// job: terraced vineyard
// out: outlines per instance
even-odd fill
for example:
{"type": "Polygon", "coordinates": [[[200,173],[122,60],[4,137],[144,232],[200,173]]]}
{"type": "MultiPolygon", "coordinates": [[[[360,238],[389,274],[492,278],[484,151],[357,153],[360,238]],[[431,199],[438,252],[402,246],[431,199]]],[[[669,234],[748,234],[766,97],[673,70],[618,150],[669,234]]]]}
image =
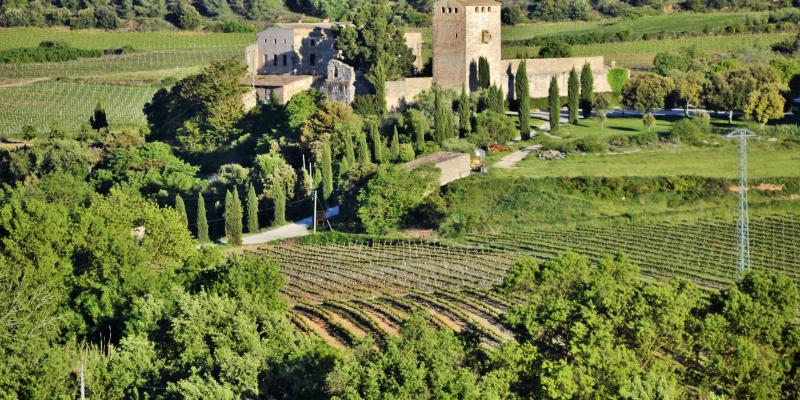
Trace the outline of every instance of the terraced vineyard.
{"type": "MultiPolygon", "coordinates": [[[[400,323],[414,308],[423,308],[432,314],[437,324],[476,335],[489,346],[511,338],[511,334],[500,322],[502,314],[509,308],[509,301],[490,289],[498,283],[515,260],[525,256],[546,260],[564,251],[572,250],[594,259],[623,251],[640,266],[643,276],[655,279],[681,275],[709,288],[723,287],[735,279],[737,252],[734,221],[697,221],[680,223],[645,223],[598,227],[588,226],[509,233],[500,232],[468,235],[466,245],[446,245],[435,243],[405,241],[315,245],[283,244],[260,246],[257,251],[270,253],[280,264],[288,279],[283,291],[293,306],[292,319],[302,330],[319,335],[334,346],[345,347],[369,333],[379,341],[397,334],[400,323]]],[[[751,220],[751,250],[754,269],[781,272],[800,280],[800,215],[757,217],[751,220]]]]}
{"type": "MultiPolygon", "coordinates": [[[[543,229],[512,233],[486,233],[470,235],[467,239],[469,243],[501,250],[511,250],[532,255],[542,259],[548,259],[561,252],[571,250],[595,259],[605,255],[623,252],[634,262],[638,264],[643,274],[651,277],[684,276],[701,285],[715,288],[725,286],[735,280],[738,251],[735,222],[718,220],[676,223],[630,224],[604,227],[582,226],[574,228],[552,229],[543,229]]],[[[800,283],[800,216],[795,215],[752,218],[750,222],[750,240],[752,267],[757,270],[779,272],[789,275],[800,283]]]]}
{"type": "Polygon", "coordinates": [[[495,344],[510,338],[510,334],[499,322],[501,314],[508,308],[508,301],[489,291],[493,285],[501,281],[505,272],[519,256],[513,252],[462,246],[450,246],[420,242],[373,243],[364,244],[297,245],[287,244],[260,246],[259,251],[268,252],[279,262],[288,279],[283,293],[293,305],[293,320],[304,330],[318,334],[335,346],[347,346],[357,338],[371,334],[380,341],[389,335],[396,335],[400,323],[415,308],[422,307],[430,312],[439,325],[475,334],[488,344],[495,344]]]}

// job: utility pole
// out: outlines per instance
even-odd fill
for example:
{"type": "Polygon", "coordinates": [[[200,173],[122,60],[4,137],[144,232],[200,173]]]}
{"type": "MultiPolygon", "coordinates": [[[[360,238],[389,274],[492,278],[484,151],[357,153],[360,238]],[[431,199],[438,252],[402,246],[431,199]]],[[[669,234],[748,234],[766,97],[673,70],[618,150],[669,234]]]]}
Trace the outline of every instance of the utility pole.
{"type": "Polygon", "coordinates": [[[80,374],[80,398],[81,400],[85,400],[85,350],[83,347],[81,350],[80,374]]]}
{"type": "MultiPolygon", "coordinates": [[[[311,180],[311,184],[313,192],[313,212],[312,216],[313,226],[313,233],[316,233],[317,229],[317,191],[314,185],[314,180],[313,169],[309,161],[309,175],[311,180]]],[[[304,154],[303,159],[304,161],[304,154]]]]}
{"type": "Polygon", "coordinates": [[[738,196],[739,217],[736,227],[736,234],[738,238],[738,245],[739,249],[736,275],[737,281],[744,273],[751,268],[751,262],[749,240],[749,212],[747,188],[747,138],[755,136],[745,128],[739,128],[728,134],[727,137],[738,138],[739,142],[739,161],[738,165],[739,171],[738,196]]]}

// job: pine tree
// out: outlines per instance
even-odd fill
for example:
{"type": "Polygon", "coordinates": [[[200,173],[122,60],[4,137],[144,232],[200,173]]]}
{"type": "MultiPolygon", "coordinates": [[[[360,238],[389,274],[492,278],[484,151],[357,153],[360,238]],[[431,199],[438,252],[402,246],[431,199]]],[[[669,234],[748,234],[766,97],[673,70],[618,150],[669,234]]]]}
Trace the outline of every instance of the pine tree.
{"type": "Polygon", "coordinates": [[[201,192],[198,195],[197,218],[197,237],[200,242],[204,243],[209,241],[208,224],[207,220],[205,204],[204,199],[201,192]]]}
{"type": "Polygon", "coordinates": [[[520,63],[516,72],[515,81],[515,93],[518,102],[519,126],[520,133],[522,138],[528,138],[530,135],[530,105],[529,84],[527,74],[526,60],[522,60],[520,63]]]}
{"type": "Polygon", "coordinates": [[[322,151],[321,168],[323,195],[323,199],[329,199],[333,191],[333,172],[331,154],[330,145],[324,142],[322,151]]]}
{"type": "Polygon", "coordinates": [[[248,187],[247,200],[247,224],[248,232],[253,233],[258,232],[259,228],[258,217],[258,199],[255,190],[251,182],[248,187]]]}
{"type": "Polygon", "coordinates": [[[349,131],[344,131],[344,138],[345,148],[344,157],[347,159],[348,165],[352,165],[356,163],[355,152],[353,142],[351,135],[349,131]]]}
{"type": "Polygon", "coordinates": [[[581,87],[580,104],[584,118],[590,118],[592,111],[594,102],[593,81],[593,73],[591,69],[591,65],[589,63],[585,63],[581,72],[580,83],[581,87]]]}
{"type": "Polygon", "coordinates": [[[568,102],[569,122],[572,124],[578,124],[578,119],[579,99],[580,93],[579,80],[577,72],[574,67],[573,67],[569,74],[568,87],[568,102]]]}
{"type": "Polygon", "coordinates": [[[399,135],[395,124],[393,131],[392,139],[391,143],[390,152],[391,161],[396,161],[399,157],[400,150],[399,135]]]}
{"type": "Polygon", "coordinates": [[[346,157],[343,157],[340,162],[339,165],[339,175],[343,175],[348,171],[350,170],[350,164],[347,159],[346,157]]]}
{"type": "Polygon", "coordinates": [[[95,107],[93,116],[89,120],[92,129],[99,130],[103,128],[107,128],[108,126],[107,115],[102,105],[99,101],[95,107]]]}
{"type": "Polygon", "coordinates": [[[274,190],[274,219],[273,223],[277,226],[280,225],[284,225],[286,222],[285,217],[286,199],[284,191],[282,185],[277,185],[274,190]]]}
{"type": "Polygon", "coordinates": [[[491,82],[491,78],[490,67],[488,61],[485,57],[480,57],[478,64],[478,70],[479,86],[485,89],[489,88],[491,82]]]}
{"type": "Polygon", "coordinates": [[[550,83],[548,97],[550,131],[554,132],[558,130],[560,122],[560,98],[558,82],[556,76],[553,76],[550,83]]]}
{"type": "Polygon", "coordinates": [[[188,217],[185,206],[184,202],[180,194],[176,194],[175,199],[175,210],[180,216],[184,226],[188,228],[188,217]]]}
{"type": "Polygon", "coordinates": [[[359,163],[363,165],[370,164],[371,162],[370,150],[367,144],[366,135],[363,133],[358,133],[358,139],[359,143],[358,145],[359,163]]]}
{"type": "Polygon", "coordinates": [[[383,144],[378,127],[377,121],[371,121],[369,125],[370,137],[373,147],[373,158],[375,162],[379,164],[384,163],[383,144]]]}
{"type": "Polygon", "coordinates": [[[466,85],[462,86],[462,91],[459,103],[459,127],[460,133],[464,136],[468,135],[472,131],[471,122],[471,107],[469,95],[468,96],[466,89],[466,85]]]}
{"type": "Polygon", "coordinates": [[[225,232],[229,245],[237,246],[242,244],[242,220],[243,216],[242,207],[238,194],[238,191],[234,188],[233,192],[227,191],[225,199],[225,208],[224,212],[225,232]]]}

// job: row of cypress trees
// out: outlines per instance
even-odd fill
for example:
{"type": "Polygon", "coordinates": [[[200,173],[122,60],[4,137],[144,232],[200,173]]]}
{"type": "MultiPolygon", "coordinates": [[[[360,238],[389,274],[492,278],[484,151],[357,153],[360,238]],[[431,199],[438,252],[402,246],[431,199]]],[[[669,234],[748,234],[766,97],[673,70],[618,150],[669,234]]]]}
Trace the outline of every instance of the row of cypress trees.
{"type": "MultiPolygon", "coordinates": [[[[578,124],[578,114],[580,110],[584,118],[590,118],[593,107],[594,98],[593,85],[593,76],[590,64],[586,63],[583,67],[579,78],[578,73],[574,67],[570,72],[568,82],[568,120],[570,124],[578,124]]],[[[551,131],[557,130],[560,125],[560,112],[561,104],[557,77],[553,76],[551,79],[548,96],[549,116],[551,131]]]]}
{"type": "MultiPolygon", "coordinates": [[[[241,245],[243,232],[245,227],[243,222],[246,221],[247,232],[252,233],[258,232],[259,228],[258,213],[258,198],[251,183],[247,190],[246,205],[247,214],[245,220],[244,209],[237,189],[226,191],[223,215],[225,235],[231,245],[241,245]]],[[[196,230],[198,242],[205,243],[209,241],[209,228],[204,197],[199,192],[197,203],[197,213],[196,230]]],[[[282,185],[277,185],[274,191],[274,211],[273,220],[276,225],[281,225],[285,223],[286,198],[282,185]]],[[[185,226],[189,226],[188,216],[184,201],[178,193],[175,197],[175,209],[185,226]]]]}

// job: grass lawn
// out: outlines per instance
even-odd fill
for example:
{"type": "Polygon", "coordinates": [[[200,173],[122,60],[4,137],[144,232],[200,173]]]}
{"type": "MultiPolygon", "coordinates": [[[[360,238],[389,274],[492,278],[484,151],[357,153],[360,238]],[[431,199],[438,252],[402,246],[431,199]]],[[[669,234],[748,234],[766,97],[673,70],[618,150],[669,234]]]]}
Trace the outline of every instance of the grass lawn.
{"type": "Polygon", "coordinates": [[[684,13],[662,14],[631,19],[607,19],[596,21],[576,21],[520,24],[503,28],[503,40],[516,40],[525,39],[537,36],[545,36],[561,34],[578,34],[594,32],[616,32],[629,30],[636,34],[663,32],[700,32],[707,28],[713,29],[736,24],[743,24],[747,15],[756,16],[762,16],[768,14],[764,12],[745,13],[741,12],[733,12],[693,13],[688,12],[684,13]]]}
{"type": "MultiPolygon", "coordinates": [[[[672,39],[596,44],[573,46],[572,50],[573,56],[604,56],[607,62],[616,61],[618,66],[631,67],[645,67],[652,66],[652,62],[656,53],[661,51],[676,52],[682,48],[694,46],[702,53],[709,55],[725,55],[759,47],[767,47],[795,35],[791,33],[777,33],[773,34],[751,34],[716,36],[708,36],[678,39],[672,39]]],[[[539,48],[535,46],[503,46],[502,51],[502,58],[515,58],[526,55],[532,56],[538,53],[539,48]]]]}
{"type": "MultiPolygon", "coordinates": [[[[562,124],[557,131],[552,133],[552,136],[568,139],[576,139],[591,136],[603,139],[613,136],[625,135],[626,136],[646,132],[647,129],[639,118],[608,118],[604,126],[601,126],[597,119],[580,119],[577,125],[566,124],[562,124]]],[[[656,124],[650,129],[654,132],[659,134],[668,132],[672,125],[671,121],[663,119],[657,119],[656,124]]],[[[537,126],[548,121],[537,118],[532,118],[532,125],[537,126]]]]}
{"type": "MultiPolygon", "coordinates": [[[[518,164],[516,169],[508,171],[497,171],[500,175],[526,177],[623,176],[658,176],[695,175],[712,177],[733,178],[738,177],[738,147],[733,143],[726,140],[721,146],[705,147],[673,146],[654,149],[646,149],[639,152],[623,154],[605,154],[572,156],[564,160],[543,161],[531,156],[518,164]]],[[[800,177],[800,151],[784,149],[777,145],[753,142],[748,149],[748,177],[753,178],[762,178],[779,176],[788,177],[800,177]]]]}

